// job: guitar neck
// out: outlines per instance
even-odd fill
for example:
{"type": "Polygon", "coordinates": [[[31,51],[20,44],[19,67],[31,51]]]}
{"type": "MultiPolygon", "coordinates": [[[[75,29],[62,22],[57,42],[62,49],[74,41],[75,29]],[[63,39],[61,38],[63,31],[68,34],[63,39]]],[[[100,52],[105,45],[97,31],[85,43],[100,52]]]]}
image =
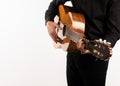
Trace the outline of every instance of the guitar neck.
{"type": "Polygon", "coordinates": [[[71,40],[76,43],[78,42],[78,40],[82,39],[87,42],[87,41],[89,41],[80,35],[76,33],[70,29],[66,27],[65,30],[66,28],[65,35],[66,36],[71,40]]]}

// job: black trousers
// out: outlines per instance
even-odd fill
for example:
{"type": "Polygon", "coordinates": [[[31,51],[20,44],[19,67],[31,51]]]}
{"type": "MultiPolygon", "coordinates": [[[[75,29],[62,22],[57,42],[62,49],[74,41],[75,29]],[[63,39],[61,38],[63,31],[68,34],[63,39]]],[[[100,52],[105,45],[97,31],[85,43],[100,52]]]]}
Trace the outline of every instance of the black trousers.
{"type": "Polygon", "coordinates": [[[67,80],[68,86],[105,86],[105,83],[107,71],[108,65],[108,61],[96,60],[97,59],[90,54],[82,54],[79,52],[68,52],[67,55],[67,80]]]}

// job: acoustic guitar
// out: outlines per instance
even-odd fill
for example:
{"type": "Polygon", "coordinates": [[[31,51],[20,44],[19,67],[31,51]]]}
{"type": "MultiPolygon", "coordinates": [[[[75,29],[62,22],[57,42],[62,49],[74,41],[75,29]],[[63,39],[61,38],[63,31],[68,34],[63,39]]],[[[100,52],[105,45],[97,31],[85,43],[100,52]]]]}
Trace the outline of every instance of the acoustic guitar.
{"type": "Polygon", "coordinates": [[[61,43],[55,43],[54,46],[56,48],[61,48],[66,51],[69,52],[73,52],[78,51],[78,49],[76,45],[77,41],[81,39],[84,41],[85,49],[89,50],[92,55],[99,59],[107,61],[110,57],[111,56],[110,53],[108,46],[110,46],[110,43],[105,41],[105,40],[103,41],[102,39],[96,40],[90,40],[86,39],[84,32],[85,32],[85,18],[83,14],[82,13],[74,12],[74,9],[73,11],[72,7],[67,6],[63,5],[59,5],[59,16],[58,14],[59,19],[58,24],[60,25],[61,29],[57,29],[57,32],[58,36],[64,41],[61,43]]]}

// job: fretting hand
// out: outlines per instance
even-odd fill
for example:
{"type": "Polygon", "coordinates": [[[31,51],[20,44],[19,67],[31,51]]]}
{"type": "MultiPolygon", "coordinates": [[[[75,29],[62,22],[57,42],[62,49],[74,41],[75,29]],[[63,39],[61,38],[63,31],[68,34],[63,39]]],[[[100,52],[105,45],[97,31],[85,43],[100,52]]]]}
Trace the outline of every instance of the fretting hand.
{"type": "Polygon", "coordinates": [[[91,52],[89,50],[85,49],[85,45],[83,40],[81,38],[77,43],[77,47],[81,52],[83,54],[89,54],[91,52]]]}

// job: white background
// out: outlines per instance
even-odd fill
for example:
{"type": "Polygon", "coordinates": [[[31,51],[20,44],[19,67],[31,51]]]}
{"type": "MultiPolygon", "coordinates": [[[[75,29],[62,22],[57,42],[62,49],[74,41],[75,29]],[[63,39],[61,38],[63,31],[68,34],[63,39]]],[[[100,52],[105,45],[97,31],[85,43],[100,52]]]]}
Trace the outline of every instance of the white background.
{"type": "MultiPolygon", "coordinates": [[[[62,51],[63,50],[58,50],[53,47],[53,45],[52,41],[49,36],[46,28],[45,25],[44,15],[47,8],[48,8],[49,2],[52,0],[0,0],[0,86],[67,86],[66,81],[66,52],[62,51]]],[[[120,43],[118,42],[114,48],[113,51],[113,56],[110,60],[109,68],[108,70],[107,81],[106,86],[120,86],[120,57],[119,55],[120,51],[120,43]]]]}

